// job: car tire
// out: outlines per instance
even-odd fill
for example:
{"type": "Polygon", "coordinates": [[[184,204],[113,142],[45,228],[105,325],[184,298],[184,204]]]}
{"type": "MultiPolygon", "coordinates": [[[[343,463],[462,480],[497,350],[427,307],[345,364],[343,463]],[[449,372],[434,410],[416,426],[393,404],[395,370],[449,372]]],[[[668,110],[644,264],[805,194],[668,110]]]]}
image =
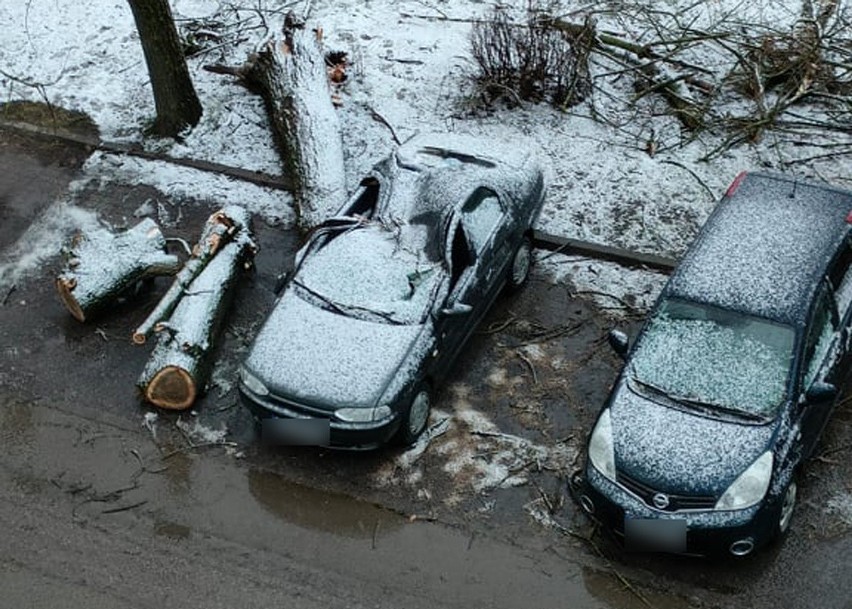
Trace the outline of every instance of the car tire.
{"type": "Polygon", "coordinates": [[[432,397],[432,393],[427,385],[421,385],[414,393],[409,405],[404,414],[401,425],[396,437],[397,443],[405,446],[409,446],[415,443],[427,428],[429,419],[431,413],[432,397]]]}
{"type": "Polygon", "coordinates": [[[781,538],[789,531],[790,525],[795,508],[798,492],[798,486],[795,478],[793,478],[788,485],[781,497],[775,528],[776,538],[781,538]]]}
{"type": "Polygon", "coordinates": [[[511,292],[519,289],[525,284],[529,276],[532,263],[532,240],[526,235],[513,255],[508,272],[507,283],[507,289],[511,292]]]}

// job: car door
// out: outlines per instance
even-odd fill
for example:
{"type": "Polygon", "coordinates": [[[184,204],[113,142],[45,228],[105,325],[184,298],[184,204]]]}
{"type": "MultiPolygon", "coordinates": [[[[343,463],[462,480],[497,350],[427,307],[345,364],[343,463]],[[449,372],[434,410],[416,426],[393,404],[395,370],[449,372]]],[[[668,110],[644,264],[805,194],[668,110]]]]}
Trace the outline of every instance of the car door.
{"type": "Polygon", "coordinates": [[[846,350],[846,333],[841,325],[837,310],[834,293],[828,281],[824,281],[820,288],[806,335],[804,359],[802,369],[801,396],[799,401],[800,411],[800,430],[803,455],[807,458],[813,451],[834,405],[834,395],[826,394],[819,395],[813,390],[821,384],[829,384],[837,387],[842,383],[840,363],[845,360],[846,350]]]}
{"type": "Polygon", "coordinates": [[[482,300],[479,304],[477,321],[483,317],[503,286],[515,242],[511,234],[511,224],[506,203],[495,191],[485,188],[480,188],[466,201],[461,210],[461,219],[475,256],[478,281],[481,285],[482,300]]]}
{"type": "Polygon", "coordinates": [[[436,345],[433,354],[432,375],[438,378],[443,378],[460,350],[474,329],[481,313],[481,304],[484,296],[481,282],[478,276],[478,268],[476,255],[465,228],[460,218],[453,216],[447,227],[446,260],[450,275],[448,294],[444,301],[438,303],[434,315],[436,345]]]}

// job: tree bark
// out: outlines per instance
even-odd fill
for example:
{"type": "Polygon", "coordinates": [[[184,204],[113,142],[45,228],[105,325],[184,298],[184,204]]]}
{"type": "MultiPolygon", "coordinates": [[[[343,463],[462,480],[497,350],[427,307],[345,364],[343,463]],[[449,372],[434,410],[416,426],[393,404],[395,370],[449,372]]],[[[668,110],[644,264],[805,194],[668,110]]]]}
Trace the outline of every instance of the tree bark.
{"type": "Polygon", "coordinates": [[[161,408],[179,410],[190,408],[205,386],[210,372],[213,350],[242,269],[248,266],[257,248],[253,239],[248,222],[241,225],[230,241],[222,246],[203,269],[184,290],[169,319],[157,325],[158,343],[137,382],[144,399],[161,408]]]}
{"type": "Polygon", "coordinates": [[[153,134],[169,137],[177,137],[185,129],[196,125],[202,114],[202,108],[190,78],[181,44],[172,16],[168,0],[128,0],[133,13],[143,49],[154,95],[157,116],[150,130],[153,134]]]}
{"type": "Polygon", "coordinates": [[[133,343],[144,344],[150,334],[158,329],[157,325],[171,314],[194,280],[203,270],[220,249],[229,242],[249,231],[250,216],[246,210],[237,206],[229,206],[212,214],[205,224],[198,242],[194,247],[190,258],[177,274],[172,285],[154,309],[135,331],[132,337],[133,343]]]}
{"type": "Polygon", "coordinates": [[[152,276],[173,274],[177,272],[180,266],[178,258],[165,252],[166,242],[159,228],[153,220],[145,219],[129,230],[116,235],[104,229],[76,235],[66,254],[67,260],[65,270],[54,280],[57,290],[64,304],[76,319],[83,322],[125,293],[141,279],[152,276]]]}
{"type": "Polygon", "coordinates": [[[331,99],[325,59],[316,34],[290,14],[285,19],[281,33],[266,42],[241,67],[205,66],[210,71],[235,75],[249,88],[259,92],[265,101],[275,139],[281,153],[285,172],[292,179],[294,202],[302,229],[312,228],[337,211],[346,200],[346,192],[343,150],[339,121],[331,99]]]}

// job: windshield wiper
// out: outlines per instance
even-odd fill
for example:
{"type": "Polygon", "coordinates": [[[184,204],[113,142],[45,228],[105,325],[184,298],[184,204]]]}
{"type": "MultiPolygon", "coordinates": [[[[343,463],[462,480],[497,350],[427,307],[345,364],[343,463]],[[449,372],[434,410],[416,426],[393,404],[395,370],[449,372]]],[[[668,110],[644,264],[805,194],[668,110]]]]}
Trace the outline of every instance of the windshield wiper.
{"type": "Polygon", "coordinates": [[[346,316],[348,314],[344,307],[327,297],[315,291],[308,287],[303,283],[297,280],[293,280],[293,284],[306,292],[313,297],[317,299],[339,314],[346,316]]]}
{"type": "Polygon", "coordinates": [[[681,396],[670,396],[674,399],[682,403],[701,408],[703,410],[711,413],[715,412],[719,412],[732,415],[746,420],[764,422],[767,420],[765,416],[755,413],[746,411],[731,407],[725,406],[715,403],[703,401],[696,398],[681,396]]]}
{"type": "Polygon", "coordinates": [[[675,394],[665,390],[654,384],[638,378],[634,371],[628,379],[646,389],[663,396],[673,401],[684,405],[699,411],[703,414],[710,415],[717,415],[721,413],[728,414],[743,419],[760,422],[764,422],[768,419],[762,415],[729,407],[706,401],[693,397],[675,394]]]}
{"type": "Polygon", "coordinates": [[[381,318],[393,325],[404,325],[404,322],[396,318],[390,313],[356,305],[338,305],[344,307],[349,311],[356,311],[373,315],[381,318]]]}
{"type": "Polygon", "coordinates": [[[353,312],[357,312],[370,314],[380,318],[394,325],[404,325],[404,322],[397,319],[391,314],[383,311],[379,311],[364,307],[339,303],[313,290],[298,280],[293,280],[295,285],[326,305],[335,312],[344,316],[351,317],[353,312]]]}
{"type": "Polygon", "coordinates": [[[672,399],[676,398],[665,390],[657,385],[641,379],[637,376],[634,368],[631,368],[631,373],[628,380],[639,385],[645,389],[672,399]]]}

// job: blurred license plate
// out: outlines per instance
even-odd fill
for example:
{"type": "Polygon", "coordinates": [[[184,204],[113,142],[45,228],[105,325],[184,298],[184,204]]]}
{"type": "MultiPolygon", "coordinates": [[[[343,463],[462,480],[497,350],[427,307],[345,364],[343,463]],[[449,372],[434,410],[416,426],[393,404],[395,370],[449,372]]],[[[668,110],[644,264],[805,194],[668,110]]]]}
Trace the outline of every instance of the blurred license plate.
{"type": "Polygon", "coordinates": [[[633,518],[629,516],[625,516],[624,528],[626,549],[633,551],[651,551],[681,553],[686,551],[687,524],[685,519],[653,519],[633,518]]]}
{"type": "Polygon", "coordinates": [[[264,419],[261,424],[261,438],[264,443],[279,445],[316,445],[327,446],[330,441],[330,427],[328,419],[264,419]]]}

